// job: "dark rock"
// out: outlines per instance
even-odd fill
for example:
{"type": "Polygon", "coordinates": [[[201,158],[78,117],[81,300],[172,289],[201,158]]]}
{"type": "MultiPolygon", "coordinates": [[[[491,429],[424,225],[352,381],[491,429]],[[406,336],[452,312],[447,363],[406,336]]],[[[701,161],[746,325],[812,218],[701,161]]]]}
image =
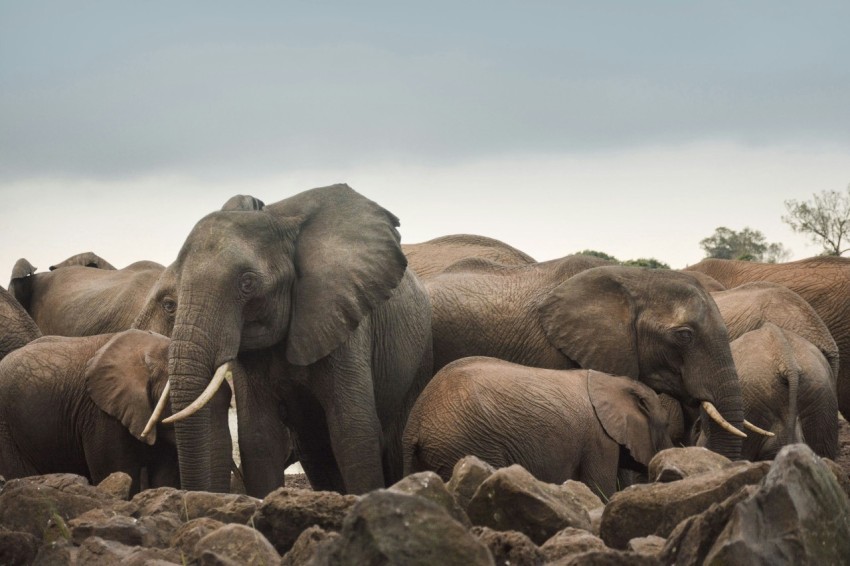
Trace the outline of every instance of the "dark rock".
{"type": "Polygon", "coordinates": [[[138,519],[102,509],[93,509],[69,521],[68,526],[71,531],[71,540],[79,546],[87,537],[96,536],[106,540],[118,542],[130,546],[141,546],[144,536],[143,529],[138,519]]]}
{"type": "Polygon", "coordinates": [[[318,492],[284,487],[274,491],[265,498],[253,517],[254,525],[275,547],[280,554],[287,553],[303,530],[311,526],[318,526],[327,531],[339,531],[346,515],[358,499],[357,496],[325,491],[318,492]]]}
{"type": "Polygon", "coordinates": [[[179,551],[190,561],[194,561],[198,558],[195,554],[195,546],[197,542],[207,535],[225,525],[223,522],[206,517],[199,518],[191,520],[185,523],[173,533],[169,545],[179,551]]]}
{"type": "Polygon", "coordinates": [[[441,564],[490,565],[494,564],[490,551],[440,506],[426,499],[386,490],[375,490],[365,495],[355,504],[346,518],[338,538],[320,543],[310,564],[333,565],[402,564],[409,566],[441,564]]]}
{"type": "Polygon", "coordinates": [[[81,564],[76,560],[79,552],[79,547],[67,540],[63,539],[49,543],[43,544],[38,548],[38,552],[31,566],[52,566],[81,564]]]}
{"type": "Polygon", "coordinates": [[[666,541],[666,539],[653,535],[635,538],[630,540],[627,546],[627,550],[639,554],[657,557],[659,556],[664,548],[666,541]]]}
{"type": "Polygon", "coordinates": [[[186,510],[189,520],[202,517],[209,517],[227,523],[247,524],[261,504],[262,500],[242,494],[229,494],[192,491],[186,492],[185,499],[186,510]]]}
{"type": "Polygon", "coordinates": [[[624,550],[632,538],[654,535],[666,538],[681,521],[706,510],[714,503],[721,502],[744,486],[761,482],[771,465],[767,462],[737,462],[718,471],[703,473],[670,483],[657,483],[633,486],[615,494],[604,509],[599,534],[608,547],[624,550]]]}
{"type": "Polygon", "coordinates": [[[702,473],[718,471],[731,464],[731,460],[703,447],[691,446],[665,449],[659,452],[650,460],[648,471],[648,478],[650,482],[671,482],[702,473]]]}
{"type": "Polygon", "coordinates": [[[546,541],[540,548],[541,552],[543,553],[547,564],[556,561],[560,559],[592,550],[604,550],[606,547],[602,539],[583,529],[569,527],[560,531],[546,541]]]}
{"type": "Polygon", "coordinates": [[[111,496],[121,500],[130,500],[130,492],[132,485],[132,479],[129,474],[122,472],[114,472],[101,481],[97,486],[97,488],[111,496]]]}
{"type": "Polygon", "coordinates": [[[157,561],[166,563],[181,564],[180,553],[173,549],[155,549],[124,545],[117,542],[105,540],[98,537],[89,537],[80,545],[77,557],[77,564],[89,566],[111,566],[118,564],[125,566],[148,566],[157,561]]]}
{"type": "Polygon", "coordinates": [[[304,530],[295,542],[290,550],[281,559],[280,566],[300,566],[307,563],[315,555],[317,547],[322,543],[326,541],[332,541],[340,536],[335,532],[329,532],[317,526],[313,526],[304,530]]]}
{"type": "Polygon", "coordinates": [[[473,527],[469,532],[488,548],[497,566],[523,565],[528,566],[542,565],[544,561],[544,553],[525,534],[515,531],[496,531],[486,527],[473,527]]]}
{"type": "Polygon", "coordinates": [[[579,499],[566,487],[539,481],[518,464],[497,470],[481,484],[469,504],[467,512],[473,524],[501,531],[515,530],[525,534],[538,545],[543,543],[554,534],[567,527],[591,528],[590,516],[579,499]]]}
{"type": "Polygon", "coordinates": [[[133,515],[140,516],[146,516],[164,512],[174,513],[184,521],[189,521],[186,510],[185,491],[170,487],[161,487],[142,491],[134,496],[130,502],[136,509],[133,515]]]}
{"type": "Polygon", "coordinates": [[[548,566],[660,566],[661,562],[655,557],[639,554],[632,552],[609,549],[602,549],[600,550],[592,550],[579,554],[564,558],[554,562],[546,564],[548,566]]]}
{"type": "Polygon", "coordinates": [[[429,471],[410,474],[389,488],[392,491],[423,497],[443,507],[455,519],[468,528],[472,526],[467,514],[456,501],[442,480],[436,473],[429,471]]]}
{"type": "Polygon", "coordinates": [[[18,531],[11,531],[0,527],[0,564],[10,566],[27,565],[33,562],[37,554],[39,546],[40,540],[30,533],[18,531]]]}
{"type": "Polygon", "coordinates": [[[761,487],[754,495],[736,505],[725,528],[706,557],[706,562],[721,564],[775,564],[779,563],[802,564],[840,564],[850,560],[850,502],[832,472],[806,444],[791,444],[781,449],[761,487]]]}
{"type": "Polygon", "coordinates": [[[495,470],[492,466],[475,456],[470,455],[459,460],[454,466],[451,477],[445,486],[454,497],[460,507],[465,511],[476,490],[495,470]]]}
{"type": "Polygon", "coordinates": [[[830,459],[821,457],[821,461],[832,471],[845,494],[850,498],[850,477],[845,469],[841,465],[830,459]]]}
{"type": "Polygon", "coordinates": [[[206,535],[197,542],[195,549],[195,555],[199,557],[199,564],[208,566],[233,564],[246,565],[262,565],[279,564],[280,556],[268,540],[260,533],[256,529],[243,525],[231,523],[225,525],[206,535]]]}
{"type": "Polygon", "coordinates": [[[174,535],[185,523],[182,519],[172,512],[163,512],[139,518],[139,522],[143,535],[142,545],[148,547],[167,548],[171,546],[171,541],[174,535]]]}

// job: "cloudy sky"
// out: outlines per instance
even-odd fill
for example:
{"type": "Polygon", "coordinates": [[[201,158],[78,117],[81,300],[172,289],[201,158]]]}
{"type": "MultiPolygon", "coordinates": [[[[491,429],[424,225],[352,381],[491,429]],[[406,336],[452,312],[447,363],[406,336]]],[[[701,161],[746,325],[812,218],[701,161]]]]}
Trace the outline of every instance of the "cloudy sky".
{"type": "Polygon", "coordinates": [[[170,264],[194,223],[238,192],[272,202],[309,188],[343,181],[400,216],[403,242],[416,242],[451,233],[477,233],[499,238],[543,261],[590,248],[624,259],[652,256],[679,268],[702,259],[699,241],[719,227],[761,229],[769,241],[785,243],[797,260],[820,251],[781,222],[785,199],[807,200],[822,190],[844,190],[850,182],[850,4],[845,1],[579,2],[333,2],[103,1],[53,2],[0,0],[0,284],[6,286],[13,262],[23,256],[42,269],[75,253],[92,249],[119,267],[143,258],[170,264]]]}

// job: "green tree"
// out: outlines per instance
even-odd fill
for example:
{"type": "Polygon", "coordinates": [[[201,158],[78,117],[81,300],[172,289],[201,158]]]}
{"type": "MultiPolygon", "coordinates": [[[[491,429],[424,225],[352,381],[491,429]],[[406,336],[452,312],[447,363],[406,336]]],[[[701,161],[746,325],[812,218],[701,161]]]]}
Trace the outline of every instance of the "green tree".
{"type": "Polygon", "coordinates": [[[586,255],[595,257],[620,263],[618,259],[606,253],[599,251],[586,249],[576,253],[579,255],[586,255]]]}
{"type": "Polygon", "coordinates": [[[738,232],[722,226],[716,229],[714,234],[700,241],[700,245],[708,258],[734,259],[772,263],[784,261],[790,256],[790,252],[780,243],[768,243],[762,232],[746,227],[738,232]]]}
{"type": "Polygon", "coordinates": [[[628,266],[645,267],[655,269],[670,269],[669,265],[655,258],[640,258],[636,259],[632,259],[622,262],[622,264],[628,266]]]}
{"type": "Polygon", "coordinates": [[[819,194],[813,194],[813,199],[802,203],[795,200],[788,200],[784,202],[788,215],[782,217],[782,221],[789,225],[794,232],[805,234],[815,243],[821,244],[823,251],[822,255],[840,256],[850,249],[848,243],[850,239],[850,184],[844,193],[836,191],[823,191],[819,194]]]}

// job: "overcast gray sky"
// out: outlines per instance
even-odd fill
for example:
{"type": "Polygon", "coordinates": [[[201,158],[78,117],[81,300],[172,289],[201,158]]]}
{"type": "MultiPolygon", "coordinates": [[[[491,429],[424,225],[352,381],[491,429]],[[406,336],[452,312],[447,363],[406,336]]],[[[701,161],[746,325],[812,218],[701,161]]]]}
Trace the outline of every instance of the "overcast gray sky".
{"type": "Polygon", "coordinates": [[[194,223],[236,193],[250,193],[270,203],[309,188],[343,181],[400,216],[403,242],[416,242],[451,233],[478,233],[502,239],[544,261],[591,247],[625,259],[653,256],[678,268],[701,259],[700,240],[722,225],[738,231],[747,225],[788,246],[796,260],[820,251],[780,221],[786,199],[806,200],[822,190],[843,190],[850,182],[850,2],[772,2],[399,2],[52,2],[0,2],[0,281],[5,287],[14,261],[24,256],[42,269],[77,252],[93,250],[120,267],[141,258],[170,263],[194,223]]]}

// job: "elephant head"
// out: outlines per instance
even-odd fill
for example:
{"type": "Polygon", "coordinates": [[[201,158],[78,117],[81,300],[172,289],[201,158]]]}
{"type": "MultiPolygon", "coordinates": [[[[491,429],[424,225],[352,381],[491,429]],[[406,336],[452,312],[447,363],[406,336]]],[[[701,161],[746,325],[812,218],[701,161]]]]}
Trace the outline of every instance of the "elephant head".
{"type": "Polygon", "coordinates": [[[102,269],[113,270],[117,269],[113,265],[93,252],[84,252],[70,257],[59,263],[49,266],[50,271],[64,267],[71,266],[79,266],[102,269]]]}
{"type": "Polygon", "coordinates": [[[646,468],[656,452],[673,446],[668,431],[667,413],[656,393],[640,382],[618,376],[607,375],[594,371],[589,371],[587,381],[588,395],[600,424],[608,435],[619,444],[627,449],[632,458],[646,468]]]}
{"type": "Polygon", "coordinates": [[[584,271],[563,282],[541,301],[539,307],[540,320],[549,341],[565,355],[580,366],[640,380],[657,392],[670,394],[688,407],[703,406],[703,417],[709,431],[709,448],[730,458],[739,458],[741,447],[743,409],[740,385],[729,346],[727,330],[714,302],[704,289],[690,276],[673,271],[604,265],[584,271]],[[722,418],[709,419],[710,414],[716,417],[718,411],[722,418]]]}
{"type": "MultiPolygon", "coordinates": [[[[257,210],[246,210],[243,206],[211,213],[199,221],[188,236],[174,263],[166,269],[145,310],[136,321],[141,326],[156,320],[164,326],[173,325],[168,364],[174,413],[185,409],[204,393],[213,376],[242,353],[262,356],[264,366],[278,368],[266,381],[280,381],[280,367],[311,365],[344,344],[360,323],[375,307],[388,299],[405,274],[406,261],[399,244],[398,218],[343,184],[303,192],[257,210]]],[[[229,487],[229,460],[211,453],[210,443],[227,430],[212,430],[210,407],[204,407],[191,416],[175,423],[182,483],[188,489],[216,490],[229,487]]],[[[240,435],[245,416],[239,411],[240,435]]]]}

